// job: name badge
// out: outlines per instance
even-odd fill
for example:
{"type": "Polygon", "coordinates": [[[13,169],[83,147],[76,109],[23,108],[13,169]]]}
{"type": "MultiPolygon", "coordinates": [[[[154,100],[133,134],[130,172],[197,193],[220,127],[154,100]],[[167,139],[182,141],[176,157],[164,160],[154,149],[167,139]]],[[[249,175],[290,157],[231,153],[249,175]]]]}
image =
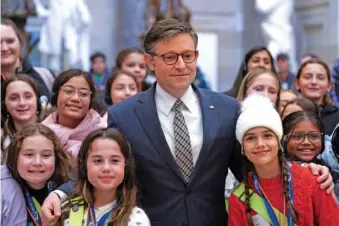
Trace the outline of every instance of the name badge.
{"type": "Polygon", "coordinates": [[[252,217],[252,218],[254,226],[270,226],[270,225],[263,217],[258,214],[253,216],[252,217]]]}

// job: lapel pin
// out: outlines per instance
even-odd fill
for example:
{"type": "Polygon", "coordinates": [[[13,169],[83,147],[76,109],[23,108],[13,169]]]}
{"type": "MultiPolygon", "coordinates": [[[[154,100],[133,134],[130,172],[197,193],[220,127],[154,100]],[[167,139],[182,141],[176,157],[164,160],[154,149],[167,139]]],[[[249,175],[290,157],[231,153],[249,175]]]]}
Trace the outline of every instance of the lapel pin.
{"type": "Polygon", "coordinates": [[[214,109],[214,106],[212,105],[208,107],[212,110],[214,109]]]}

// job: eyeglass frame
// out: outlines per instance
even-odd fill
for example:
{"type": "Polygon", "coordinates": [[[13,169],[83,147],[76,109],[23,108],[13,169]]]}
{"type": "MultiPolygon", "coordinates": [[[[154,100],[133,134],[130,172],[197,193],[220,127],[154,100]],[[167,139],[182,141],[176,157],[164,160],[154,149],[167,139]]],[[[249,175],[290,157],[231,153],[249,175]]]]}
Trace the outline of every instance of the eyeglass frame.
{"type": "Polygon", "coordinates": [[[307,133],[302,133],[303,137],[299,142],[296,140],[292,138],[292,135],[296,133],[288,134],[290,135],[285,135],[285,139],[288,141],[291,140],[298,144],[302,144],[305,140],[307,135],[307,139],[308,139],[310,143],[315,144],[319,143],[319,142],[321,143],[324,136],[324,134],[320,132],[316,132],[315,131],[307,133]],[[309,136],[311,133],[315,133],[320,134],[320,137],[319,141],[315,141],[309,138],[309,136]]]}
{"type": "Polygon", "coordinates": [[[80,99],[85,99],[89,97],[91,97],[92,93],[93,92],[89,90],[84,88],[79,88],[81,89],[77,88],[68,86],[63,86],[59,88],[61,89],[59,90],[62,90],[66,96],[71,97],[73,97],[75,93],[77,93],[80,99]],[[86,90],[86,93],[88,90],[89,95],[85,97],[81,97],[81,95],[79,95],[79,91],[81,91],[82,90],[86,90]],[[65,87],[66,89],[68,88],[73,89],[73,91],[71,95],[66,94],[65,91],[65,87]]]}
{"type": "Polygon", "coordinates": [[[197,50],[189,50],[191,51],[187,51],[180,54],[172,52],[170,52],[163,54],[160,55],[155,53],[148,53],[152,56],[154,56],[161,57],[163,61],[166,65],[173,65],[177,63],[180,55],[181,57],[185,63],[189,64],[195,61],[197,57],[197,50]],[[170,64],[165,61],[165,55],[167,55],[168,54],[172,54],[176,55],[176,59],[175,62],[170,64]],[[194,52],[194,59],[192,61],[188,62],[185,61],[183,57],[183,53],[184,54],[190,52],[194,52]]]}

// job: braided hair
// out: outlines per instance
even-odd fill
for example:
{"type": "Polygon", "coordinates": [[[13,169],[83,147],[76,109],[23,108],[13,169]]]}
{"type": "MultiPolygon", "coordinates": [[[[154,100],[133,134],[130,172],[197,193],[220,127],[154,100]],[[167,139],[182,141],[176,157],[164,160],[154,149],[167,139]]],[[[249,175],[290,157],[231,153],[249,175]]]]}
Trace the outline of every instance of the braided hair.
{"type": "MultiPolygon", "coordinates": [[[[292,202],[292,200],[290,196],[289,183],[288,163],[285,158],[284,156],[283,149],[281,146],[280,149],[278,153],[279,161],[281,168],[281,172],[283,183],[283,192],[287,206],[289,209],[294,223],[298,223],[298,214],[292,202]]],[[[247,220],[249,226],[254,226],[254,224],[250,213],[251,209],[250,202],[250,198],[252,194],[250,194],[250,190],[249,181],[248,179],[255,171],[253,164],[248,160],[246,156],[244,156],[244,162],[245,160],[244,169],[244,181],[245,189],[244,193],[245,197],[245,208],[247,220]]]]}

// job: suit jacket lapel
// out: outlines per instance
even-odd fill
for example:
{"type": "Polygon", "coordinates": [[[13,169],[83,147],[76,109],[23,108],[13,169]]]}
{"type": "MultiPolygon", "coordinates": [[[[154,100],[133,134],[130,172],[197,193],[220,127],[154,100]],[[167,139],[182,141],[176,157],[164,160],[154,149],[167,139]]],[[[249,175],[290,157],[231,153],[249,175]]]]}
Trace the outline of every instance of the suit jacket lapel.
{"type": "Polygon", "coordinates": [[[191,176],[190,182],[189,185],[191,183],[199,170],[205,161],[206,157],[207,159],[211,150],[211,147],[217,135],[218,121],[216,111],[210,96],[206,94],[199,91],[199,89],[194,87],[195,91],[198,95],[202,112],[203,130],[203,142],[202,147],[200,151],[199,156],[196,163],[191,176]]]}
{"type": "Polygon", "coordinates": [[[156,150],[157,150],[164,160],[175,173],[184,181],[184,180],[167,143],[165,136],[162,130],[161,125],[159,120],[155,103],[155,84],[148,90],[140,95],[137,105],[135,109],[135,112],[148,138],[151,142],[156,150]]]}

